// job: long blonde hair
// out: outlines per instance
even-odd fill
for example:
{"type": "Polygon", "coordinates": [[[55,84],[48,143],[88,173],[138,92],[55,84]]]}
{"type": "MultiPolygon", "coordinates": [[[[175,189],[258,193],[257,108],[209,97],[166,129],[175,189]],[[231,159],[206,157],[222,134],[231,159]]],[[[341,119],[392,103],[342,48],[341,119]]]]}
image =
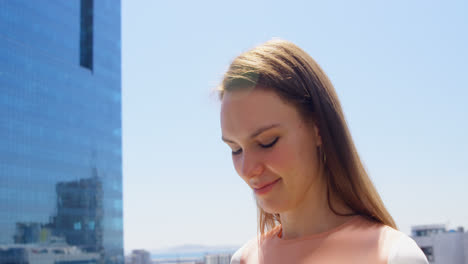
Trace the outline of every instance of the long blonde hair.
{"type": "MultiPolygon", "coordinates": [[[[346,215],[336,211],[329,199],[331,194],[355,213],[374,221],[384,224],[396,229],[395,222],[385,207],[366,171],[358,154],[346,123],[342,109],[333,85],[318,64],[304,51],[291,42],[276,39],[267,42],[243,53],[234,59],[226,73],[219,88],[219,95],[221,100],[225,92],[234,90],[258,87],[274,91],[284,100],[294,105],[305,120],[312,120],[318,127],[322,141],[323,163],[326,173],[328,207],[337,215],[346,215]]],[[[258,206],[258,225],[260,234],[264,234],[280,223],[279,215],[268,213],[258,206]]]]}

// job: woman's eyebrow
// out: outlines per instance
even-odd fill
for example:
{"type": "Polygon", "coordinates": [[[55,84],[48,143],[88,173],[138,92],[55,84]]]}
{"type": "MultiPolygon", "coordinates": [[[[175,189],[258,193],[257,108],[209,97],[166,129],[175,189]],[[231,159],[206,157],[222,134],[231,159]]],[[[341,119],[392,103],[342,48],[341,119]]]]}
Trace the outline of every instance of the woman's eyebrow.
{"type": "MultiPolygon", "coordinates": [[[[255,131],[255,132],[250,135],[250,138],[254,138],[264,132],[273,128],[279,127],[281,125],[279,124],[271,124],[273,125],[268,125],[260,128],[255,131]]],[[[236,143],[226,138],[222,137],[222,141],[230,143],[236,143]]]]}

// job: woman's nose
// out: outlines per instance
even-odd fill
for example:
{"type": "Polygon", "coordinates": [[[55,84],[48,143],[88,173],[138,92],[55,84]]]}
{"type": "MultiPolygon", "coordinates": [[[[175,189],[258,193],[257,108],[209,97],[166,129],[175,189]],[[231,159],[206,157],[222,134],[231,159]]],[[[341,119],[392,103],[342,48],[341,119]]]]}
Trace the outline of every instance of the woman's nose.
{"type": "Polygon", "coordinates": [[[260,157],[251,153],[245,153],[244,151],[240,164],[240,173],[241,177],[246,178],[251,178],[262,174],[264,170],[264,165],[260,157]]]}

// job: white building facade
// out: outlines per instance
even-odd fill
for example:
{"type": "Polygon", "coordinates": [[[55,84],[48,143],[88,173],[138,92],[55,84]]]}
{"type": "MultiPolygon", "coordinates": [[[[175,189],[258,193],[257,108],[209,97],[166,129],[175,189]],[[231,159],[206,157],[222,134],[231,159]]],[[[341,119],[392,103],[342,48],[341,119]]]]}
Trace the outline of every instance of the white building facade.
{"type": "Polygon", "coordinates": [[[230,259],[231,261],[232,254],[211,254],[209,255],[205,255],[205,264],[230,264],[230,259]]]}
{"type": "Polygon", "coordinates": [[[412,227],[412,237],[425,254],[430,264],[444,264],[448,263],[453,264],[468,264],[468,232],[464,232],[464,229],[460,227],[456,230],[447,230],[446,225],[423,225],[412,227]]]}
{"type": "Polygon", "coordinates": [[[129,260],[131,262],[127,264],[152,264],[151,258],[149,252],[145,250],[133,250],[131,254],[129,260]]]}

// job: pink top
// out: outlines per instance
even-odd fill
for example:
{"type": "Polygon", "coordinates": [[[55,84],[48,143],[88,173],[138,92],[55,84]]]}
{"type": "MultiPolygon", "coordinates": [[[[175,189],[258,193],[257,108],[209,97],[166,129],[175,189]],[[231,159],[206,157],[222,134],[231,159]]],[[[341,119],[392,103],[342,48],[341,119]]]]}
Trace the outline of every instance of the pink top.
{"type": "Polygon", "coordinates": [[[278,226],[265,235],[263,240],[252,239],[234,255],[231,264],[287,264],[291,263],[298,264],[318,263],[337,264],[367,263],[378,264],[400,264],[427,263],[425,256],[412,240],[404,234],[390,227],[370,221],[360,216],[355,216],[342,225],[323,233],[303,237],[296,239],[285,240],[280,238],[281,226],[278,226]],[[401,249],[402,242],[405,248],[401,249]]]}

